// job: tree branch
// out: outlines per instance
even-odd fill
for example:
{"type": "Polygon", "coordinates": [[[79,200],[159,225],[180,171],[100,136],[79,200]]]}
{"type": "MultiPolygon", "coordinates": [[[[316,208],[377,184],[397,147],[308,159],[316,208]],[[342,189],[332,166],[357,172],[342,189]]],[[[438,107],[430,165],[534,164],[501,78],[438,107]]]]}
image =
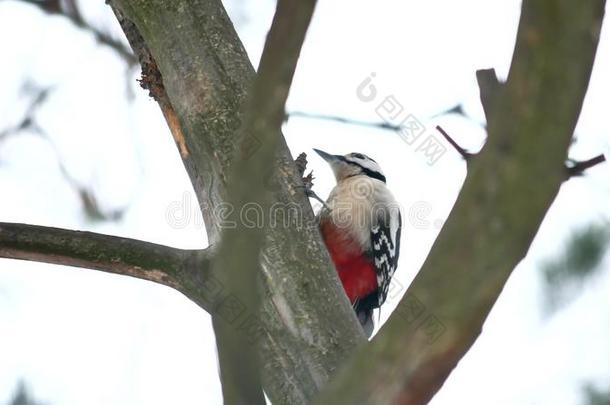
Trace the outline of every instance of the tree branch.
{"type": "Polygon", "coordinates": [[[61,174],[65,180],[79,196],[85,213],[87,217],[93,220],[117,220],[121,218],[125,209],[117,209],[107,212],[101,209],[98,203],[95,193],[86,186],[81,184],[70,172],[62,161],[60,151],[54,141],[38,123],[36,118],[38,111],[47,99],[53,88],[40,88],[27,82],[24,86],[25,91],[32,94],[32,98],[27,107],[23,116],[19,122],[15,125],[0,131],[0,143],[12,136],[18,134],[22,131],[29,131],[39,136],[46,141],[53,151],[61,174]]]}
{"type": "Polygon", "coordinates": [[[495,97],[488,115],[488,142],[472,162],[458,201],[423,266],[395,311],[372,342],[354,356],[317,400],[318,404],[424,404],[429,401],[476,339],[488,314],[512,271],[525,255],[547,211],[565,178],[564,164],[570,142],[587,88],[598,42],[605,2],[601,0],[587,2],[524,0],[515,51],[508,80],[495,97]]]}
{"type": "Polygon", "coordinates": [[[208,252],[204,250],[183,250],[133,239],[94,233],[15,223],[0,223],[0,257],[14,259],[77,267],[98,270],[110,273],[129,276],[162,284],[183,291],[186,287],[182,284],[183,274],[187,267],[197,265],[199,270],[209,268],[208,252]]]}
{"type": "Polygon", "coordinates": [[[375,122],[358,120],[349,118],[331,115],[311,113],[300,111],[293,111],[286,114],[285,120],[287,120],[293,117],[336,122],[343,124],[366,127],[375,128],[385,130],[389,130],[398,132],[404,129],[404,127],[400,125],[395,125],[388,122],[375,122]]]}
{"type": "Polygon", "coordinates": [[[36,121],[36,114],[41,106],[46,100],[47,100],[52,88],[39,88],[26,83],[23,87],[24,92],[31,93],[31,99],[29,102],[21,119],[18,123],[10,127],[0,130],[0,142],[4,141],[7,138],[20,132],[26,130],[30,130],[36,133],[43,132],[36,121]]]}
{"type": "MultiPolygon", "coordinates": [[[[258,74],[251,92],[241,129],[241,147],[232,166],[227,201],[236,209],[231,218],[238,226],[224,230],[217,260],[214,265],[231,292],[236,296],[255,314],[260,314],[260,300],[257,282],[260,271],[259,258],[267,230],[261,226],[246,226],[240,214],[246,205],[262,208],[262,212],[269,212],[270,202],[270,193],[260,173],[271,173],[275,171],[275,158],[280,140],[285,104],[305,36],[317,1],[313,0],[299,1],[279,0],[261,58],[258,74]],[[248,147],[255,141],[260,145],[252,154],[248,147]]],[[[257,345],[249,344],[247,333],[238,331],[219,313],[213,312],[213,320],[218,350],[224,401],[231,404],[266,404],[260,382],[260,370],[257,345]]]]}

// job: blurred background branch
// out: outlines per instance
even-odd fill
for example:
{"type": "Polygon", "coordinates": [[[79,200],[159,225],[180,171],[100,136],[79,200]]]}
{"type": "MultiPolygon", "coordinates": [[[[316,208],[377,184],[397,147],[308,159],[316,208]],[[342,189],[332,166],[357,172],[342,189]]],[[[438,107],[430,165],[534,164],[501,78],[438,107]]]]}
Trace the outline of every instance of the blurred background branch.
{"type": "Polygon", "coordinates": [[[135,66],[138,62],[131,49],[126,46],[123,42],[84,19],[77,0],[13,0],[35,6],[49,15],[55,15],[64,17],[77,27],[91,33],[99,43],[113,50],[130,66],[135,66]]]}
{"type": "Polygon", "coordinates": [[[22,131],[29,131],[43,136],[43,131],[37,123],[35,117],[38,110],[47,99],[52,90],[51,88],[40,88],[30,83],[26,82],[23,86],[23,92],[29,95],[30,99],[23,115],[21,119],[19,119],[17,124],[0,130],[0,143],[5,140],[10,136],[17,134],[22,131]]]}
{"type": "Polygon", "coordinates": [[[66,166],[60,150],[53,139],[37,121],[37,114],[54,90],[50,87],[42,88],[30,82],[26,82],[23,86],[23,91],[29,98],[28,104],[22,116],[16,124],[4,129],[0,130],[0,144],[11,137],[24,133],[34,134],[44,139],[51,148],[54,153],[60,172],[64,179],[72,188],[77,194],[81,202],[83,210],[87,219],[93,222],[100,221],[116,221],[121,219],[127,207],[115,208],[111,210],[107,210],[101,207],[95,194],[91,187],[77,180],[66,166]]]}

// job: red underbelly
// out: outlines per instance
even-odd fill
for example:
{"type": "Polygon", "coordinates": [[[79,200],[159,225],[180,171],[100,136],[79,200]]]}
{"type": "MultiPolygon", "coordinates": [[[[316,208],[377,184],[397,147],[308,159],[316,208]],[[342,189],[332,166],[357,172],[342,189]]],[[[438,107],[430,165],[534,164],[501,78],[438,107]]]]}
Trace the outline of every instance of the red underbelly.
{"type": "Polygon", "coordinates": [[[329,223],[321,225],[321,232],[326,245],[337,271],[347,296],[353,304],[357,298],[363,298],[377,289],[377,279],[374,264],[367,256],[363,255],[356,243],[345,234],[345,230],[339,230],[329,223]]]}

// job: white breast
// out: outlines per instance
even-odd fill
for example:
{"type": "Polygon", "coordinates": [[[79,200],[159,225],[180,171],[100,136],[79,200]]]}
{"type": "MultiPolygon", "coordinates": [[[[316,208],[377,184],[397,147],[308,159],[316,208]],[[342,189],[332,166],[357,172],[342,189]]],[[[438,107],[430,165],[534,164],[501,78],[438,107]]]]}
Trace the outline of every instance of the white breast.
{"type": "Polygon", "coordinates": [[[357,241],[364,252],[371,249],[371,229],[377,225],[380,217],[386,217],[391,210],[398,209],[398,205],[393,196],[383,182],[364,175],[360,175],[347,178],[338,183],[331,192],[326,203],[329,209],[324,208],[320,213],[321,220],[331,220],[337,228],[344,230],[349,238],[357,241]]]}

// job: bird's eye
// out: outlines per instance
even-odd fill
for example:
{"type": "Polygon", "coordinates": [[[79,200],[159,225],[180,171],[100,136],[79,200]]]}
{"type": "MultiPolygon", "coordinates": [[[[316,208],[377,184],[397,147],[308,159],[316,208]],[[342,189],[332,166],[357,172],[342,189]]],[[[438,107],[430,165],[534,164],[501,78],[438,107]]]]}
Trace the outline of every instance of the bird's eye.
{"type": "Polygon", "coordinates": [[[363,155],[359,153],[352,153],[352,157],[354,157],[360,159],[365,159],[364,155],[363,155]]]}

